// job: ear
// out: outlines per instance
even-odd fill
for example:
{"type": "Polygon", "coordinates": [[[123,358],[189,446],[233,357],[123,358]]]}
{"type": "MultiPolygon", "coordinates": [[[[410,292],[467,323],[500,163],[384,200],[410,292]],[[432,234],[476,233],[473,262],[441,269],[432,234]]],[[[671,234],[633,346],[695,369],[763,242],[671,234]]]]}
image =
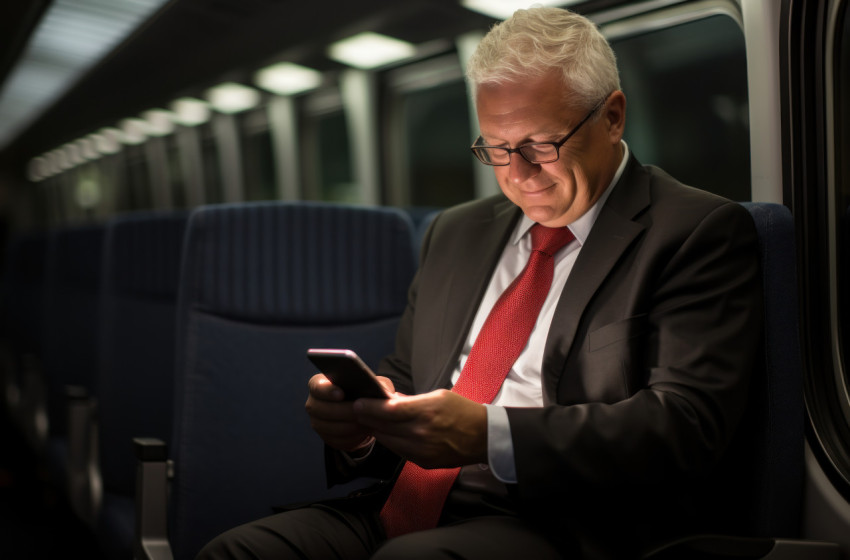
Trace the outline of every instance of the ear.
{"type": "Polygon", "coordinates": [[[625,126],[626,100],[624,93],[620,90],[616,90],[610,95],[602,109],[603,113],[602,118],[605,120],[609,137],[612,144],[618,144],[622,138],[625,126]]]}

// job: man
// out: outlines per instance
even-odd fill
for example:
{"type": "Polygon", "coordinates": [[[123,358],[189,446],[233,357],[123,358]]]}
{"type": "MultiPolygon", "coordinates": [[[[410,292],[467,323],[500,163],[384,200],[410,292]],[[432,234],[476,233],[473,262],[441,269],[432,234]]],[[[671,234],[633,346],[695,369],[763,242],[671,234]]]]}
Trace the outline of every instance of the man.
{"type": "Polygon", "coordinates": [[[396,351],[381,363],[378,374],[394,398],[347,400],[321,373],[310,380],[307,407],[314,428],[328,446],[331,481],[361,474],[383,475],[389,482],[359,496],[298,509],[232,530],[208,545],[201,557],[322,558],[624,558],[662,539],[689,531],[697,518],[701,478],[715,466],[733,434],[742,411],[759,341],[761,311],[755,231],[749,215],[737,204],[682,185],[656,168],[641,166],[622,141],[626,106],[611,48],[590,21],[560,8],[537,8],[519,11],[484,37],[468,66],[482,134],[472,150],[484,164],[492,165],[503,194],[446,210],[435,219],[423,242],[420,265],[398,333],[396,351]],[[543,247],[540,236],[559,240],[543,247]]]}

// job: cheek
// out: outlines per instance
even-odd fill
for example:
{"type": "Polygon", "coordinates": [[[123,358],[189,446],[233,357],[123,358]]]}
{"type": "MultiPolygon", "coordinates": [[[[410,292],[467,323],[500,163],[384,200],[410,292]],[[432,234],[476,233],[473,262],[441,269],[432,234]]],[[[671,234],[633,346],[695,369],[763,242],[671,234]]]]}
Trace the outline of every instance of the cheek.
{"type": "Polygon", "coordinates": [[[503,167],[493,167],[496,180],[500,188],[504,194],[509,195],[510,192],[515,189],[515,186],[511,180],[510,182],[508,168],[507,166],[503,167]]]}
{"type": "Polygon", "coordinates": [[[585,167],[578,165],[574,165],[568,167],[562,168],[560,172],[559,177],[569,190],[576,196],[587,189],[588,179],[588,173],[585,167]]]}

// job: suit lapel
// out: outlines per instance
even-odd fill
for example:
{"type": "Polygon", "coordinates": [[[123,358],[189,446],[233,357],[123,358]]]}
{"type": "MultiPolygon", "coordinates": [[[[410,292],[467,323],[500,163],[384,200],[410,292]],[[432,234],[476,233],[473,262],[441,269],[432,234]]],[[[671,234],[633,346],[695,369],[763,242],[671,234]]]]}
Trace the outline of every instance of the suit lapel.
{"type": "Polygon", "coordinates": [[[642,233],[644,226],[632,220],[650,204],[648,175],[634,157],[631,157],[623,174],[600,212],[571,272],[557,305],[545,347],[542,377],[544,405],[554,403],[556,399],[556,389],[564,364],[571,349],[580,320],[589,302],[629,245],[642,233]]]}
{"type": "Polygon", "coordinates": [[[444,311],[440,340],[440,344],[434,356],[444,356],[445,360],[438,369],[439,373],[434,379],[431,387],[425,389],[449,388],[451,376],[479,306],[499,259],[520,214],[519,208],[506,199],[502,199],[494,205],[492,215],[478,223],[471,223],[468,231],[464,235],[458,236],[458,242],[465,242],[464,253],[469,257],[455,260],[452,268],[446,276],[445,305],[441,306],[444,311]],[[461,302],[451,306],[446,302],[461,302]]]}

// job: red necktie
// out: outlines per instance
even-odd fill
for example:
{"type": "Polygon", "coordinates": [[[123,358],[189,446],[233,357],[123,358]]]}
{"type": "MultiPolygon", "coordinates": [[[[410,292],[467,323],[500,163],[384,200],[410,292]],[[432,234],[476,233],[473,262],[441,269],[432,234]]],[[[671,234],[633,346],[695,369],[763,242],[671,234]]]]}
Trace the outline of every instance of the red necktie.
{"type": "MultiPolygon", "coordinates": [[[[537,224],[531,228],[532,248],[528,263],[522,272],[501,295],[488,316],[475,341],[462,371],[452,391],[480,403],[490,403],[496,396],[505,378],[526,344],[551,286],[554,270],[554,254],[574,238],[568,228],[550,228],[537,224]]],[[[380,514],[389,538],[415,531],[436,527],[446,498],[461,468],[435,469],[424,469],[409,461],[404,466],[380,514]]]]}

